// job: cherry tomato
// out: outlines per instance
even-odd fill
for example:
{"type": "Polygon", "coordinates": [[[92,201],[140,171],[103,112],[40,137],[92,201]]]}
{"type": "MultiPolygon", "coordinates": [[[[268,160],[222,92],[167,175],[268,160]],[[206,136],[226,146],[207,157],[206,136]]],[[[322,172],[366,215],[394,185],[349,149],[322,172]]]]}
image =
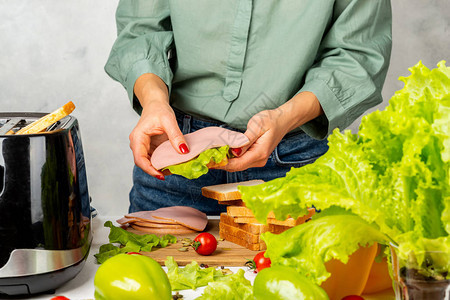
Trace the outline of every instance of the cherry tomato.
{"type": "Polygon", "coordinates": [[[71,300],[69,298],[62,296],[57,296],[50,299],[51,300],[71,300]]]}
{"type": "Polygon", "coordinates": [[[264,256],[265,252],[264,250],[263,252],[259,252],[259,253],[255,255],[254,259],[253,259],[255,263],[257,273],[263,269],[267,268],[271,266],[271,262],[270,258],[264,256]]]}
{"type": "Polygon", "coordinates": [[[192,245],[197,253],[201,255],[210,255],[216,250],[217,246],[217,241],[215,237],[212,234],[204,232],[205,233],[200,233],[194,240],[193,244],[192,245]]]}
{"type": "Polygon", "coordinates": [[[251,269],[255,269],[256,271],[254,272],[258,272],[262,270],[271,266],[271,262],[270,258],[264,256],[265,252],[265,251],[261,252],[260,252],[254,256],[253,260],[251,260],[247,261],[246,266],[250,267],[251,269]]]}
{"type": "Polygon", "coordinates": [[[143,255],[141,253],[135,252],[128,252],[125,254],[132,255],[143,255]]]}
{"type": "Polygon", "coordinates": [[[340,300],[364,300],[364,298],[360,296],[356,295],[348,295],[350,296],[346,296],[340,300]]]}

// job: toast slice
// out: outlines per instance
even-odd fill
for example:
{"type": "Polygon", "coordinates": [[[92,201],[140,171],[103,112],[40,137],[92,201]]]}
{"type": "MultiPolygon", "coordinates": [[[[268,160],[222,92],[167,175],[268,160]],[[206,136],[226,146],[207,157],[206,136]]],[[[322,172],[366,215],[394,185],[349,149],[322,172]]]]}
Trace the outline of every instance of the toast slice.
{"type": "Polygon", "coordinates": [[[237,188],[237,187],[241,185],[250,186],[257,185],[265,182],[261,180],[251,180],[249,181],[239,182],[235,183],[223,184],[208,186],[202,188],[202,195],[208,198],[214,199],[222,202],[232,200],[241,200],[241,195],[237,188]]]}
{"type": "Polygon", "coordinates": [[[233,235],[225,228],[221,228],[219,232],[219,236],[223,239],[239,245],[244,247],[250,250],[255,251],[265,250],[267,249],[266,244],[262,241],[258,243],[249,243],[245,240],[240,238],[233,235]]]}
{"type": "Polygon", "coordinates": [[[245,203],[241,200],[225,200],[223,201],[218,201],[218,204],[222,205],[233,206],[238,206],[245,207],[245,203]]]}
{"type": "MultiPolygon", "coordinates": [[[[236,217],[254,217],[253,212],[248,208],[244,206],[227,206],[227,213],[229,216],[236,217]]],[[[268,214],[268,218],[275,218],[275,216],[273,212],[271,212],[268,214]]]]}
{"type": "Polygon", "coordinates": [[[269,229],[268,231],[275,234],[279,234],[282,233],[287,230],[292,228],[294,227],[279,225],[269,224],[269,229]]]}
{"type": "Polygon", "coordinates": [[[266,224],[254,223],[242,224],[236,223],[234,222],[234,218],[226,213],[221,213],[220,218],[220,224],[226,224],[226,225],[234,227],[249,233],[252,234],[260,234],[269,231],[270,225],[266,224]]]}
{"type": "Polygon", "coordinates": [[[234,236],[243,240],[250,244],[254,244],[259,243],[263,241],[260,234],[253,234],[238,228],[222,223],[220,223],[219,227],[221,231],[222,231],[234,236]]]}
{"type": "MultiPolygon", "coordinates": [[[[315,212],[315,208],[311,208],[307,210],[309,213],[296,219],[292,218],[288,218],[285,220],[278,220],[275,218],[267,218],[267,224],[272,225],[278,225],[292,227],[305,223],[315,212]]],[[[253,216],[244,216],[242,217],[234,217],[234,222],[237,223],[259,223],[257,219],[253,216]]]]}
{"type": "Polygon", "coordinates": [[[251,224],[255,223],[259,224],[260,222],[253,216],[249,216],[245,217],[234,217],[234,221],[235,223],[244,224],[251,224]]]}
{"type": "Polygon", "coordinates": [[[75,109],[75,105],[70,101],[68,103],[56,110],[44,116],[28,125],[16,132],[16,134],[33,134],[41,132],[54,123],[58,121],[71,113],[75,109]]]}

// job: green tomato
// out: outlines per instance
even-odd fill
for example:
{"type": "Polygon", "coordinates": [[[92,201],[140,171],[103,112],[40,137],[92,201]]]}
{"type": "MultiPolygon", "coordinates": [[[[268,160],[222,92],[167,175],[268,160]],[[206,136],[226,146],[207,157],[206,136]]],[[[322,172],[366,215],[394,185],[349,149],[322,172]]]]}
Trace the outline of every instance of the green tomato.
{"type": "Polygon", "coordinates": [[[275,300],[290,300],[294,299],[301,300],[329,300],[328,296],[323,289],[313,283],[294,269],[289,267],[279,266],[271,266],[273,267],[266,268],[260,271],[255,279],[253,290],[255,299],[260,300],[268,299],[275,300]]]}
{"type": "Polygon", "coordinates": [[[170,283],[166,274],[160,265],[156,261],[149,257],[141,255],[136,255],[120,254],[110,258],[100,266],[96,273],[94,281],[95,289],[95,300],[113,300],[118,299],[137,300],[144,299],[167,300],[172,299],[170,283]]]}

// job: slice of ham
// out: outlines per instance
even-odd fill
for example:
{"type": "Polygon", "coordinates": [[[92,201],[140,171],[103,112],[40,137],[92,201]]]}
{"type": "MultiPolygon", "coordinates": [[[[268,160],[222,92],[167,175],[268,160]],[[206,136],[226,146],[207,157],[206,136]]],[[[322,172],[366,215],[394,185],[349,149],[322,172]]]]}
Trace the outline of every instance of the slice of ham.
{"type": "Polygon", "coordinates": [[[170,207],[166,207],[151,211],[144,211],[136,212],[125,215],[125,217],[116,221],[120,224],[134,224],[137,222],[141,222],[158,224],[173,225],[175,224],[182,225],[190,229],[197,231],[203,231],[206,227],[208,223],[207,215],[197,209],[186,206],[174,206],[170,207]]]}
{"type": "Polygon", "coordinates": [[[196,157],[201,153],[208,149],[220,147],[228,145],[231,148],[239,148],[248,144],[249,142],[248,138],[242,133],[215,126],[212,127],[207,127],[185,135],[184,137],[189,147],[189,153],[185,154],[179,154],[173,147],[169,141],[165,141],[156,148],[152,155],[151,160],[153,167],[159,170],[169,166],[186,162],[196,157]]]}
{"type": "Polygon", "coordinates": [[[208,223],[207,215],[204,213],[194,208],[186,206],[172,206],[158,209],[154,211],[152,215],[154,218],[168,220],[172,220],[191,229],[198,231],[203,231],[206,227],[208,223]]]}
{"type": "Polygon", "coordinates": [[[152,214],[156,211],[138,211],[140,212],[136,212],[125,215],[125,218],[138,220],[148,222],[158,223],[167,224],[177,224],[177,222],[173,220],[171,220],[160,218],[155,218],[152,214]]]}
{"type": "Polygon", "coordinates": [[[122,217],[124,218],[121,218],[115,221],[117,222],[117,223],[121,225],[125,225],[136,222],[137,220],[138,222],[138,219],[132,218],[122,217]]]}
{"type": "Polygon", "coordinates": [[[177,224],[164,224],[149,222],[136,221],[129,224],[132,225],[136,225],[142,227],[157,228],[176,229],[183,229],[188,228],[183,225],[177,224]]]}
{"type": "Polygon", "coordinates": [[[183,226],[179,229],[165,228],[158,228],[139,226],[134,224],[130,224],[131,228],[135,229],[135,230],[147,233],[159,235],[171,234],[172,235],[178,235],[191,234],[196,233],[196,231],[183,226]]]}
{"type": "Polygon", "coordinates": [[[166,222],[171,220],[157,219],[158,220],[165,221],[165,223],[159,223],[148,221],[144,219],[130,218],[124,217],[117,220],[115,221],[121,225],[130,225],[132,224],[145,227],[164,228],[179,228],[184,227],[185,229],[185,226],[174,222],[168,223],[166,222]]]}

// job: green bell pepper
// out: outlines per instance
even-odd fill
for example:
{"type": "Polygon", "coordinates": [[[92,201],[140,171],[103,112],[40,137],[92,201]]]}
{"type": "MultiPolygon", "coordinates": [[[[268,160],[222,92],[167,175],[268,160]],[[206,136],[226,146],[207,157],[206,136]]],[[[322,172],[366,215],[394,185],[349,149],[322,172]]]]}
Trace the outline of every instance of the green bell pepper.
{"type": "Polygon", "coordinates": [[[130,255],[126,254],[118,254],[102,264],[97,271],[94,279],[95,295],[95,300],[109,300],[122,299],[133,300],[148,299],[167,300],[172,299],[170,283],[166,274],[158,262],[149,257],[141,255],[135,254],[130,255]]]}
{"type": "Polygon", "coordinates": [[[328,300],[329,298],[325,291],[320,287],[313,283],[294,269],[290,267],[280,266],[271,266],[273,267],[266,268],[260,271],[255,279],[253,289],[254,296],[256,300],[262,300],[266,299],[277,300],[290,300],[294,299],[309,300],[328,300]]]}

